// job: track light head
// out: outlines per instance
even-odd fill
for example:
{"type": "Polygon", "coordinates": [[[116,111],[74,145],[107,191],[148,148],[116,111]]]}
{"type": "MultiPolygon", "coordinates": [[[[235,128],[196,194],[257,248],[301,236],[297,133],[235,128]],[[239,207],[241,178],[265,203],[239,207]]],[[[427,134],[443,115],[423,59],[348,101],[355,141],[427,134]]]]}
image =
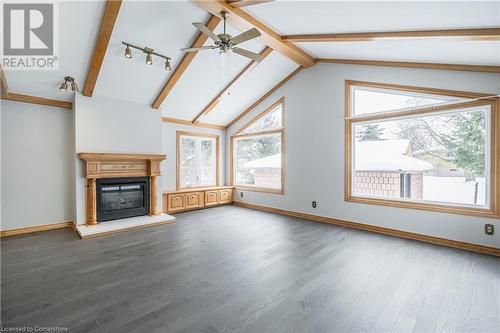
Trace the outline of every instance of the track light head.
{"type": "Polygon", "coordinates": [[[170,71],[172,69],[170,59],[166,59],[165,64],[165,70],[170,71]]]}
{"type": "Polygon", "coordinates": [[[67,76],[65,77],[64,78],[64,82],[60,85],[59,90],[63,92],[67,92],[68,88],[68,84],[69,82],[72,91],[75,92],[79,91],[78,86],[73,77],[67,76]]]}
{"type": "Polygon", "coordinates": [[[63,92],[66,92],[68,87],[67,83],[66,82],[66,81],[60,85],[59,90],[63,92]]]}
{"type": "Polygon", "coordinates": [[[129,45],[127,45],[125,51],[125,56],[127,59],[131,59],[132,57],[132,55],[131,50],[129,45]]]}
{"type": "Polygon", "coordinates": [[[153,62],[152,59],[151,53],[147,53],[146,60],[146,64],[148,65],[152,65],[153,62]]]}

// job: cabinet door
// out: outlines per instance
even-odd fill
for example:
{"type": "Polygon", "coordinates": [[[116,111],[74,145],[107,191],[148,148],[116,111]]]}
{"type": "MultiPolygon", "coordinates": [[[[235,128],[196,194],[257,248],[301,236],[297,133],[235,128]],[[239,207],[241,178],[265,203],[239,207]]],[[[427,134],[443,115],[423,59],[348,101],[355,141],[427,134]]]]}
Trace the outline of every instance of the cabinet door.
{"type": "Polygon", "coordinates": [[[190,193],[186,193],[186,208],[189,209],[196,208],[200,208],[204,206],[204,197],[203,192],[192,192],[190,193]]]}
{"type": "Polygon", "coordinates": [[[205,194],[205,205],[208,206],[217,205],[218,203],[218,191],[216,190],[212,190],[210,191],[206,191],[205,194]]]}
{"type": "Polygon", "coordinates": [[[172,194],[168,195],[168,212],[173,212],[183,210],[186,208],[185,201],[185,194],[172,194]]]}
{"type": "Polygon", "coordinates": [[[224,190],[219,190],[219,203],[222,204],[232,202],[232,190],[230,189],[222,189],[224,190]]]}

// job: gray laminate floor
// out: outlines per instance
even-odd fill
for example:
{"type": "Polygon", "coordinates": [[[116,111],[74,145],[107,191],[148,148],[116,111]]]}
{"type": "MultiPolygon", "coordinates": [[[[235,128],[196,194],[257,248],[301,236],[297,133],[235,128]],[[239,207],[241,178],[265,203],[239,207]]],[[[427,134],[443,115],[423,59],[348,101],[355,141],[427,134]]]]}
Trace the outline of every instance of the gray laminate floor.
{"type": "Polygon", "coordinates": [[[176,224],[167,225],[83,241],[78,239],[74,231],[67,229],[1,239],[1,320],[4,328],[30,326],[69,328],[69,332],[359,332],[500,332],[500,258],[463,251],[235,207],[230,206],[179,214],[176,224]]]}

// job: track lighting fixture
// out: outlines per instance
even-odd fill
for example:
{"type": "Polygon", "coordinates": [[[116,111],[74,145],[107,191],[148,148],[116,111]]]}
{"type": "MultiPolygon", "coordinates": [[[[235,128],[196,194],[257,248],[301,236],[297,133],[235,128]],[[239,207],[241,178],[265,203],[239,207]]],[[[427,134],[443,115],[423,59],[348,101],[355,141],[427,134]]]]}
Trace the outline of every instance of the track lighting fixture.
{"type": "Polygon", "coordinates": [[[67,88],[68,86],[66,82],[64,82],[64,84],[63,82],[59,88],[60,91],[65,92],[67,91],[67,88]]]}
{"type": "Polygon", "coordinates": [[[151,53],[147,53],[146,60],[146,64],[148,65],[152,65],[153,62],[152,59],[151,53]]]}
{"type": "Polygon", "coordinates": [[[132,54],[131,49],[132,48],[139,50],[146,54],[146,58],[145,62],[148,66],[153,64],[153,60],[152,55],[165,59],[165,70],[171,71],[172,67],[171,62],[171,58],[161,54],[154,52],[155,51],[151,48],[147,47],[142,48],[126,42],[122,42],[122,44],[126,46],[124,56],[129,59],[132,58],[132,54]]]}
{"type": "Polygon", "coordinates": [[[129,45],[127,45],[125,51],[125,57],[129,59],[133,57],[132,56],[131,50],[129,45]]]}
{"type": "Polygon", "coordinates": [[[68,83],[70,83],[71,89],[71,91],[75,92],[79,91],[79,90],[78,86],[73,77],[67,76],[65,77],[64,78],[64,82],[60,85],[59,90],[63,92],[66,92],[68,88],[68,83]]]}

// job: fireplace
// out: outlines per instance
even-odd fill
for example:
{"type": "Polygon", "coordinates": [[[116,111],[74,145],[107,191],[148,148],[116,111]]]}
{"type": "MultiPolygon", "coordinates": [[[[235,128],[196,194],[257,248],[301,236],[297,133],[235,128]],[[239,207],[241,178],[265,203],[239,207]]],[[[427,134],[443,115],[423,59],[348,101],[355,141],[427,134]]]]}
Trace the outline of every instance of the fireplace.
{"type": "Polygon", "coordinates": [[[78,157],[85,161],[86,195],[86,225],[95,225],[100,222],[142,215],[147,215],[151,216],[162,215],[157,202],[157,178],[160,174],[160,162],[165,159],[165,155],[145,154],[92,153],[83,153],[78,153],[78,157]]]}
{"type": "Polygon", "coordinates": [[[132,177],[128,178],[110,178],[100,179],[96,181],[97,220],[102,222],[112,220],[149,214],[149,182],[148,177],[132,177]]]}

